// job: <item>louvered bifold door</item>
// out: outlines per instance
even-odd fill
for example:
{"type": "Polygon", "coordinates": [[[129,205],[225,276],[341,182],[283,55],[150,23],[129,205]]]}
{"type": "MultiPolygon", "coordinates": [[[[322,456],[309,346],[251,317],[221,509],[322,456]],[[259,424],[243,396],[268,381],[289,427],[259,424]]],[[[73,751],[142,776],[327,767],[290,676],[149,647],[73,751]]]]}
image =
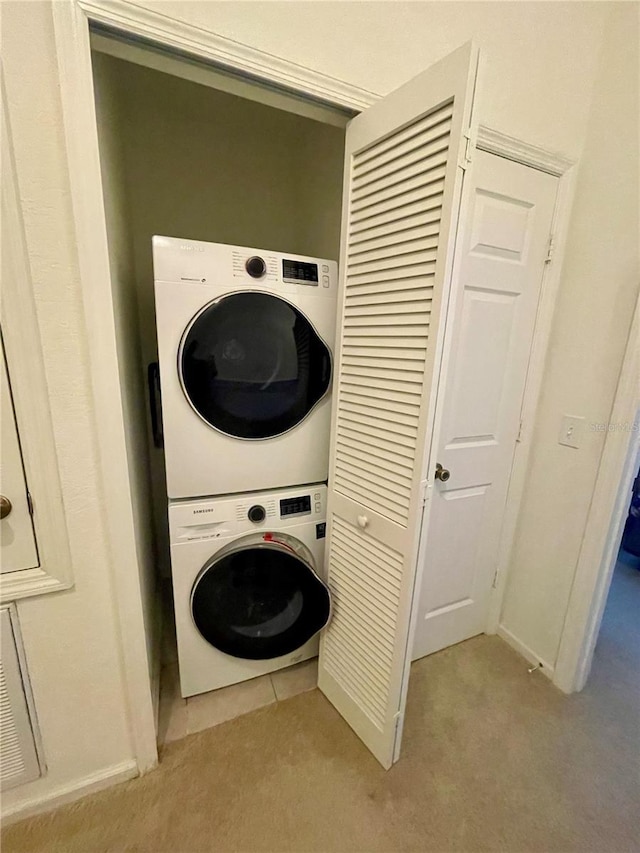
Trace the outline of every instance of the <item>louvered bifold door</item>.
{"type": "Polygon", "coordinates": [[[341,288],[329,486],[327,568],[333,600],[333,617],[321,641],[319,687],[386,768],[397,760],[410,661],[409,631],[415,580],[428,442],[433,421],[446,304],[450,288],[454,244],[465,164],[465,134],[469,129],[478,53],[467,44],[354,119],[347,128],[341,256],[341,288]]]}

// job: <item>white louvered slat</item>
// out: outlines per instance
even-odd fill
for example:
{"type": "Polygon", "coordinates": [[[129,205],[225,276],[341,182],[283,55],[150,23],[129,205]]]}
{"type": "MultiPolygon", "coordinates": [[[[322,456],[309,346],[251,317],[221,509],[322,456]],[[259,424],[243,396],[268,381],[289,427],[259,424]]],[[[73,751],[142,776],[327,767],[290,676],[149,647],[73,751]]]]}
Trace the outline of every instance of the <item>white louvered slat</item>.
{"type": "Polygon", "coordinates": [[[415,247],[409,252],[394,254],[386,254],[380,257],[366,258],[358,256],[348,263],[349,274],[354,277],[367,275],[371,273],[382,272],[389,270],[400,271],[407,267],[415,268],[428,263],[435,263],[437,252],[437,245],[426,246],[423,242],[421,246],[415,247]]]}
{"type": "Polygon", "coordinates": [[[443,167],[432,167],[423,173],[401,181],[391,181],[385,186],[370,194],[353,202],[352,211],[354,222],[359,222],[364,218],[370,218],[386,211],[396,211],[401,205],[421,201],[426,201],[431,197],[440,193],[442,189],[445,171],[443,167]]]}
{"type": "MultiPolygon", "coordinates": [[[[394,433],[392,429],[388,429],[389,423],[377,423],[372,419],[363,419],[345,412],[343,418],[348,427],[342,434],[353,436],[354,442],[364,436],[369,436],[372,441],[378,441],[382,447],[388,447],[390,452],[396,451],[400,456],[405,451],[411,451],[412,445],[411,437],[402,429],[394,433]]],[[[410,452],[406,454],[413,458],[410,452]]]]}
{"type": "Polygon", "coordinates": [[[452,103],[448,102],[438,109],[431,111],[423,117],[383,139],[362,152],[354,164],[354,172],[358,167],[363,168],[374,162],[379,158],[383,158],[389,152],[404,144],[430,128],[438,127],[443,122],[450,120],[452,113],[452,103]]]}
{"type": "Polygon", "coordinates": [[[9,607],[0,608],[1,631],[0,688],[0,776],[2,788],[5,789],[37,778],[40,774],[32,726],[25,694],[16,641],[17,624],[13,626],[9,607]]]}
{"type": "Polygon", "coordinates": [[[353,212],[350,219],[349,234],[363,239],[374,235],[374,229],[390,225],[394,228],[406,227],[407,220],[413,222],[415,217],[421,214],[427,222],[427,216],[433,216],[434,212],[440,212],[443,198],[444,181],[437,181],[411,192],[400,193],[398,199],[392,199],[386,203],[365,208],[358,212],[353,212]]]}
{"type": "Polygon", "coordinates": [[[412,470],[411,457],[409,449],[397,444],[394,448],[394,452],[390,452],[385,442],[379,442],[376,436],[372,436],[367,432],[362,432],[357,436],[343,437],[340,441],[336,443],[336,450],[360,450],[364,445],[369,456],[378,458],[392,465],[412,470]]]}
{"type": "Polygon", "coordinates": [[[401,253],[405,244],[414,250],[413,241],[426,239],[430,237],[437,237],[439,229],[439,219],[428,223],[411,224],[387,233],[372,236],[365,234],[363,240],[354,240],[353,248],[350,254],[353,259],[373,252],[386,250],[387,255],[390,249],[401,253]]]}
{"type": "Polygon", "coordinates": [[[1,778],[3,783],[23,774],[25,769],[23,757],[23,751],[20,740],[20,736],[15,722],[2,663],[0,661],[0,721],[1,743],[1,778]]]}
{"type": "Polygon", "coordinates": [[[394,280],[388,277],[379,281],[352,281],[351,287],[349,307],[362,303],[361,297],[379,294],[386,295],[387,301],[391,292],[398,294],[398,301],[423,298],[427,294],[424,288],[426,275],[409,275],[404,278],[394,280]],[[407,298],[406,293],[412,293],[407,298]]]}
{"type": "Polygon", "coordinates": [[[372,175],[377,176],[389,173],[395,165],[407,163],[407,157],[414,156],[414,162],[422,157],[427,153],[432,153],[438,145],[444,138],[446,146],[451,127],[450,115],[435,125],[415,133],[403,143],[398,143],[386,151],[381,152],[365,162],[360,162],[353,168],[353,180],[354,188],[361,186],[368,176],[372,175]]]}
{"type": "Polygon", "coordinates": [[[340,683],[346,682],[345,688],[365,709],[372,721],[380,728],[384,722],[388,698],[388,685],[393,655],[393,629],[395,625],[402,568],[402,555],[381,544],[374,551],[361,533],[352,531],[340,518],[334,517],[332,521],[333,541],[336,546],[331,553],[329,568],[333,594],[337,601],[333,618],[333,630],[327,633],[324,644],[324,665],[340,683]],[[374,566],[381,577],[389,579],[393,592],[388,585],[384,593],[379,585],[373,585],[357,554],[366,548],[367,564],[374,566]],[[348,591],[354,584],[358,585],[357,605],[358,613],[353,605],[354,595],[348,591]],[[355,554],[355,561],[349,561],[349,554],[355,554]]]}
{"type": "Polygon", "coordinates": [[[398,366],[392,369],[385,366],[385,361],[379,358],[371,357],[344,356],[343,364],[349,367],[351,375],[366,377],[372,379],[377,378],[386,379],[408,383],[420,384],[422,377],[419,371],[412,369],[410,365],[406,362],[399,370],[398,366]]]}
{"type": "Polygon", "coordinates": [[[334,602],[333,618],[322,636],[318,685],[386,768],[398,757],[402,712],[406,695],[408,631],[416,567],[422,484],[425,477],[424,453],[433,416],[433,381],[438,365],[442,305],[450,280],[452,217],[459,204],[462,127],[468,127],[476,54],[469,45],[353,120],[347,131],[345,192],[342,227],[340,333],[335,377],[327,537],[327,571],[334,602]]]}
{"type": "Polygon", "coordinates": [[[369,198],[380,199],[385,191],[403,185],[408,189],[412,189],[414,185],[408,182],[418,181],[429,176],[433,179],[445,176],[441,161],[441,153],[447,150],[448,140],[444,136],[425,148],[420,148],[389,164],[383,169],[373,171],[360,180],[354,178],[352,194],[353,209],[359,209],[360,203],[369,198]]]}
{"type": "Polygon", "coordinates": [[[352,261],[351,266],[362,263],[374,261],[382,261],[390,258],[411,255],[418,251],[422,251],[430,247],[436,249],[438,235],[435,227],[432,234],[425,233],[426,229],[421,231],[414,229],[414,236],[410,239],[404,239],[391,243],[380,245],[380,241],[373,241],[373,245],[363,244],[351,253],[352,261]],[[431,246],[429,246],[429,239],[431,239],[431,246]]]}

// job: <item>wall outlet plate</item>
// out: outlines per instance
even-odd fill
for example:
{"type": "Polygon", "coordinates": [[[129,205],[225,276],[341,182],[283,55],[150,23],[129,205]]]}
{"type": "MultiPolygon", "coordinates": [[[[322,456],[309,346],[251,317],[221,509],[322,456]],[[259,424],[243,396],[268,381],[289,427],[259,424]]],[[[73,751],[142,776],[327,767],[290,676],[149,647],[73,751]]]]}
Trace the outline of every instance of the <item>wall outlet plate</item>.
{"type": "Polygon", "coordinates": [[[583,416],[563,415],[561,423],[561,426],[558,440],[559,444],[577,449],[580,448],[583,432],[585,419],[583,416]]]}

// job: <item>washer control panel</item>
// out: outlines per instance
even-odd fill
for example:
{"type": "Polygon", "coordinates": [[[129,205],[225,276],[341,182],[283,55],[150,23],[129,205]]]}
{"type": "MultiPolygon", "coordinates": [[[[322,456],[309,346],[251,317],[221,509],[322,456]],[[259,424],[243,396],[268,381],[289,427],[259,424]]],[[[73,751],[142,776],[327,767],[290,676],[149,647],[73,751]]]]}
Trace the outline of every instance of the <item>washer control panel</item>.
{"type": "Polygon", "coordinates": [[[323,537],[326,514],[327,486],[323,483],[315,485],[217,498],[169,502],[170,539],[172,546],[196,540],[219,539],[263,529],[273,532],[302,524],[312,524],[316,526],[317,539],[323,537]]]}

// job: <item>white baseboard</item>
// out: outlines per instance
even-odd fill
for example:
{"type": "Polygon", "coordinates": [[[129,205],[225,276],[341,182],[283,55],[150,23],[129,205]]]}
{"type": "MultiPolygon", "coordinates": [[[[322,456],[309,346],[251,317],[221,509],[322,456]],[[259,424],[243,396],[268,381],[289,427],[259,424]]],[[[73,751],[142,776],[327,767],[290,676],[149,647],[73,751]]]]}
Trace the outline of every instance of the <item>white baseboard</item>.
{"type": "Polygon", "coordinates": [[[75,801],[89,794],[97,792],[118,783],[132,779],[139,775],[137,764],[133,759],[117,764],[68,784],[56,787],[40,796],[32,797],[3,809],[2,816],[3,825],[7,825],[75,801]]]}
{"type": "Polygon", "coordinates": [[[554,671],[554,667],[549,664],[538,656],[532,649],[522,642],[500,623],[497,629],[497,635],[503,639],[506,643],[532,664],[538,665],[543,673],[549,678],[553,678],[554,671]]]}

